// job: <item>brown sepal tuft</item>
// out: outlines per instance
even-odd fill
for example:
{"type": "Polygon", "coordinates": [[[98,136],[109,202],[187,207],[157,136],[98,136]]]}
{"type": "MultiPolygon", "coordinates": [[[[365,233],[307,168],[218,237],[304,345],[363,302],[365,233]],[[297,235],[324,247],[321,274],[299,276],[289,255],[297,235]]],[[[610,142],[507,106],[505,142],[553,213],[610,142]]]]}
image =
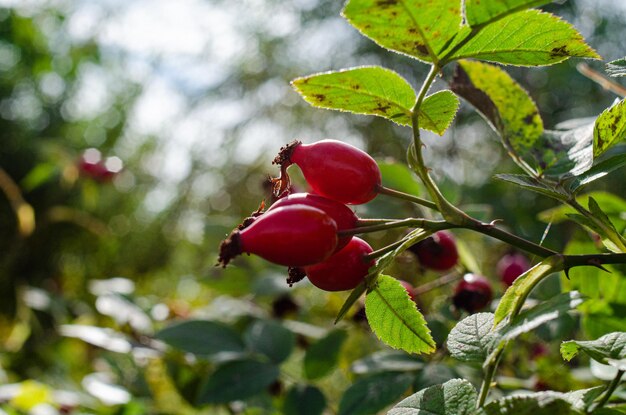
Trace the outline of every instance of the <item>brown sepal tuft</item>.
{"type": "Polygon", "coordinates": [[[291,288],[295,283],[296,283],[300,281],[306,277],[306,274],[302,268],[296,267],[289,267],[288,270],[288,275],[287,282],[291,288]]]}
{"type": "Polygon", "coordinates": [[[237,256],[242,253],[240,237],[240,231],[236,229],[223,241],[221,243],[219,249],[220,249],[217,266],[222,266],[224,269],[230,261],[237,256]]]}

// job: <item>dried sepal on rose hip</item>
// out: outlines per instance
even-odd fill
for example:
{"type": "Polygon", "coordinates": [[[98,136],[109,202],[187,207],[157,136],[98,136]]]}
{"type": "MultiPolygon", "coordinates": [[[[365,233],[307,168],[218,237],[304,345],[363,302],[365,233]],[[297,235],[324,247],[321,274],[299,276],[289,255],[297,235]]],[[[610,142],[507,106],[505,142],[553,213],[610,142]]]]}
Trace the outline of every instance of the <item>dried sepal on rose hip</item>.
{"type": "Polygon", "coordinates": [[[357,237],[353,237],[349,243],[341,250],[323,262],[303,268],[304,272],[313,285],[325,291],[338,291],[351,290],[364,280],[368,273],[369,268],[375,265],[375,260],[366,258],[373,250],[370,245],[363,240],[357,237]]]}
{"type": "Polygon", "coordinates": [[[280,165],[281,171],[280,177],[273,179],[275,194],[280,195],[288,189],[291,183],[286,169],[292,164],[297,165],[301,170],[307,182],[315,193],[338,201],[347,204],[362,204],[371,200],[376,196],[381,185],[381,175],[380,170],[374,159],[363,151],[351,145],[335,140],[328,139],[309,144],[303,144],[299,141],[294,141],[282,148],[272,163],[280,165]]]}
{"type": "Polygon", "coordinates": [[[220,246],[218,265],[226,266],[233,258],[242,253],[254,254],[276,264],[294,267],[300,267],[322,262],[334,252],[337,245],[337,227],[335,221],[327,214],[319,209],[302,205],[292,205],[283,207],[268,211],[257,218],[247,227],[242,230],[236,229],[230,235],[220,246]]]}

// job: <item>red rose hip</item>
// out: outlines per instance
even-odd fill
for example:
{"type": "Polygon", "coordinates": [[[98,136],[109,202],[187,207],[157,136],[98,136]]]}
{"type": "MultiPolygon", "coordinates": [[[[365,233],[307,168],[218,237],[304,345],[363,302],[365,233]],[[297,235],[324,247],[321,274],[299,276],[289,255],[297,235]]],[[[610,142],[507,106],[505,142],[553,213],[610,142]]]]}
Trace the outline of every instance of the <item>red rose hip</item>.
{"type": "Polygon", "coordinates": [[[315,193],[347,204],[362,204],[371,200],[376,196],[381,183],[381,173],[374,159],[366,153],[356,147],[336,140],[327,139],[310,144],[303,144],[299,141],[295,141],[282,148],[279,154],[272,163],[281,165],[281,176],[274,180],[276,184],[275,191],[279,194],[289,187],[289,178],[286,172],[288,166],[295,163],[300,168],[307,182],[315,193]]]}
{"type": "Polygon", "coordinates": [[[347,245],[341,250],[333,255],[325,261],[311,266],[304,267],[304,272],[313,285],[325,291],[340,291],[353,289],[367,276],[369,268],[375,264],[375,260],[368,260],[364,257],[373,251],[369,244],[363,240],[357,237],[353,237],[347,245]]]}
{"type": "Polygon", "coordinates": [[[440,231],[408,248],[412,252],[416,254],[419,260],[420,264],[426,268],[438,271],[445,271],[455,266],[458,261],[458,253],[453,235],[449,232],[445,231],[440,231]]]}
{"type": "Polygon", "coordinates": [[[274,209],[263,214],[257,218],[248,226],[241,230],[237,229],[221,244],[220,249],[219,264],[226,266],[231,259],[242,253],[254,254],[276,264],[297,267],[314,264],[323,261],[333,253],[337,244],[337,227],[335,221],[322,210],[308,206],[300,205],[294,205],[274,209]]]}
{"type": "Polygon", "coordinates": [[[490,282],[485,277],[475,274],[468,273],[464,275],[462,280],[457,284],[453,298],[453,302],[456,307],[464,310],[470,313],[474,313],[486,307],[492,301],[492,291],[490,282]]]}
{"type": "MultiPolygon", "coordinates": [[[[280,199],[271,206],[268,211],[281,207],[295,205],[304,205],[313,207],[321,210],[330,216],[336,223],[338,231],[341,231],[355,228],[358,220],[357,216],[351,209],[341,202],[318,195],[306,193],[294,193],[280,199]]],[[[340,237],[335,252],[339,251],[342,248],[351,240],[352,236],[340,237]]]]}
{"type": "Polygon", "coordinates": [[[501,280],[506,286],[510,286],[517,278],[529,269],[531,265],[528,259],[523,255],[519,253],[511,253],[503,256],[496,265],[496,270],[497,274],[501,280]]]}

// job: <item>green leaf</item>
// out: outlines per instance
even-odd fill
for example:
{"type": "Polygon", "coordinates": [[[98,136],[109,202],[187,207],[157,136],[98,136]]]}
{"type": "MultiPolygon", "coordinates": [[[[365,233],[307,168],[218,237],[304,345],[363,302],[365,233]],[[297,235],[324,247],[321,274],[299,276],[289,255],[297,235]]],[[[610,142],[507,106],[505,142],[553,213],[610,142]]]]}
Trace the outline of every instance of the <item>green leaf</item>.
{"type": "Polygon", "coordinates": [[[467,380],[457,379],[453,379],[441,385],[436,385],[420,391],[412,395],[400,402],[389,411],[387,415],[470,415],[474,413],[477,397],[476,389],[467,380]]]}
{"type": "Polygon", "coordinates": [[[364,282],[360,282],[351,292],[339,311],[334,323],[336,324],[342,319],[352,306],[361,296],[366,290],[366,286],[364,282]]]}
{"type": "Polygon", "coordinates": [[[346,331],[336,330],[331,332],[326,336],[310,346],[307,350],[304,360],[304,374],[308,380],[318,379],[328,374],[336,367],[339,357],[340,350],[347,337],[346,331]]]}
{"type": "MultiPolygon", "coordinates": [[[[316,74],[292,80],[292,85],[303,97],[307,102],[316,107],[350,112],[354,113],[379,116],[390,120],[400,125],[411,125],[412,109],[416,99],[415,92],[407,81],[395,72],[378,66],[347,69],[341,71],[316,74]]],[[[452,92],[443,90],[426,97],[422,104],[419,114],[419,122],[420,128],[432,131],[440,135],[446,130],[454,118],[459,105],[459,100],[452,92]]]]}
{"type": "Polygon", "coordinates": [[[442,135],[450,125],[454,118],[460,104],[458,97],[451,91],[447,90],[443,90],[426,97],[423,101],[419,110],[419,127],[436,133],[442,135]]]}
{"type": "Polygon", "coordinates": [[[551,2],[553,0],[501,0],[497,1],[465,0],[465,13],[467,23],[471,26],[483,25],[497,20],[505,16],[528,8],[537,7],[551,2]]]}
{"type": "MultiPolygon", "coordinates": [[[[563,398],[569,402],[574,408],[582,411],[586,410],[593,402],[597,398],[604,392],[605,388],[604,386],[599,386],[593,388],[578,390],[566,393],[563,398]]],[[[596,414],[595,410],[593,413],[596,414]]]]}
{"type": "Polygon", "coordinates": [[[424,362],[409,354],[400,351],[387,350],[380,351],[352,363],[351,367],[351,371],[356,374],[368,374],[393,371],[399,372],[402,371],[413,371],[421,369],[424,365],[424,362]]]}
{"type": "Polygon", "coordinates": [[[309,385],[300,385],[296,384],[290,388],[286,395],[283,407],[283,415],[322,415],[323,412],[326,406],[326,399],[322,392],[317,387],[309,385]]]}
{"type": "Polygon", "coordinates": [[[465,318],[456,325],[450,332],[447,342],[447,346],[452,356],[458,360],[466,362],[483,362],[492,351],[498,338],[492,331],[494,326],[494,315],[491,313],[476,313],[465,318]]]}
{"type": "Polygon", "coordinates": [[[506,174],[497,174],[494,178],[514,184],[523,188],[529,190],[546,195],[558,200],[565,201],[567,200],[569,196],[564,190],[553,187],[547,183],[526,175],[506,174]]]}
{"type": "Polygon", "coordinates": [[[543,260],[515,280],[513,284],[507,290],[501,299],[494,316],[494,325],[496,326],[506,318],[512,315],[516,315],[521,309],[527,297],[535,286],[546,277],[552,273],[563,270],[563,260],[562,256],[554,255],[543,260]]]}
{"type": "Polygon", "coordinates": [[[229,362],[219,367],[207,380],[201,387],[197,401],[198,404],[208,404],[225,403],[250,397],[264,391],[270,385],[277,380],[279,373],[278,367],[272,364],[260,362],[255,360],[242,360],[229,362]]]}
{"type": "Polygon", "coordinates": [[[338,415],[364,415],[377,414],[386,407],[399,399],[405,392],[411,384],[413,379],[413,375],[409,373],[382,373],[358,380],[349,387],[342,397],[339,407],[338,415]]]}
{"type": "Polygon", "coordinates": [[[435,343],[431,336],[425,320],[421,313],[417,309],[415,303],[410,299],[406,290],[396,279],[385,275],[381,274],[374,289],[367,294],[365,304],[367,318],[372,329],[379,339],[394,348],[398,348],[410,353],[432,353],[435,349],[435,343]]]}
{"type": "Polygon", "coordinates": [[[597,119],[594,128],[594,156],[596,157],[600,155],[613,145],[626,140],[626,98],[603,111],[597,119]]]}
{"type": "Polygon", "coordinates": [[[592,48],[587,45],[578,31],[568,23],[549,13],[545,13],[537,10],[525,10],[505,17],[485,26],[446,60],[464,59],[469,58],[514,65],[529,66],[551,65],[565,60],[571,57],[582,57],[599,59],[600,57],[592,48]]]}
{"type": "Polygon", "coordinates": [[[461,26],[461,3],[443,0],[350,0],[342,11],[342,15],[365,36],[371,39],[382,47],[428,62],[435,62],[442,51],[457,33],[461,26]]]}
{"type": "MultiPolygon", "coordinates": [[[[626,224],[626,218],[622,218],[622,213],[626,211],[626,201],[615,194],[603,191],[594,191],[577,197],[575,201],[584,206],[589,204],[589,198],[592,197],[603,207],[603,211],[611,218],[617,229],[622,229],[626,224]]],[[[568,214],[577,212],[572,207],[563,205],[543,211],[538,214],[538,218],[542,221],[548,223],[559,223],[568,219],[568,214]]]]}
{"type": "Polygon", "coordinates": [[[215,322],[203,320],[189,320],[174,324],[156,333],[155,338],[160,340],[177,349],[194,354],[204,356],[209,356],[219,354],[238,355],[244,352],[244,344],[238,333],[228,326],[215,322]]]}
{"type": "Polygon", "coordinates": [[[579,411],[573,407],[564,394],[556,392],[540,392],[531,394],[504,398],[491,402],[477,412],[476,415],[500,415],[504,414],[527,415],[580,415],[579,411]]]}
{"type": "Polygon", "coordinates": [[[582,174],[587,171],[592,167],[594,159],[593,154],[593,130],[594,120],[584,125],[567,130],[546,130],[537,141],[531,153],[536,161],[540,171],[549,176],[564,177],[576,176],[582,174]]]}
{"type": "Polygon", "coordinates": [[[582,174],[576,177],[571,183],[569,187],[571,192],[577,192],[584,186],[607,175],[612,172],[626,165],[626,153],[621,153],[599,162],[582,174]]]}
{"type": "Polygon", "coordinates": [[[543,124],[536,105],[525,90],[502,69],[496,66],[478,62],[466,61],[460,61],[450,86],[453,91],[473,105],[500,136],[507,151],[519,157],[524,153],[531,149],[543,131],[543,124]]]}
{"type": "Polygon", "coordinates": [[[581,351],[585,352],[588,356],[601,363],[616,366],[617,361],[626,359],[626,332],[613,332],[592,341],[575,341],[575,340],[563,342],[560,349],[562,357],[566,360],[569,361],[581,351]]]}
{"type": "Polygon", "coordinates": [[[626,76],[626,57],[621,59],[615,60],[607,63],[606,68],[607,74],[613,77],[621,77],[626,76]]]}
{"type": "Polygon", "coordinates": [[[295,346],[295,337],[293,333],[275,321],[257,320],[249,326],[244,335],[244,339],[249,349],[254,352],[260,353],[268,357],[272,362],[277,364],[282,362],[289,357],[295,346]]]}
{"type": "Polygon", "coordinates": [[[316,107],[346,111],[354,113],[380,116],[402,125],[410,125],[412,110],[416,97],[414,90],[406,80],[393,71],[377,66],[346,69],[341,71],[315,74],[293,80],[292,85],[303,97],[307,102],[316,107]]]}
{"type": "Polygon", "coordinates": [[[580,293],[576,291],[573,291],[560,294],[528,310],[521,313],[515,317],[502,329],[497,332],[502,340],[511,340],[522,334],[530,331],[550,321],[557,319],[572,310],[576,309],[584,301],[580,293]]]}

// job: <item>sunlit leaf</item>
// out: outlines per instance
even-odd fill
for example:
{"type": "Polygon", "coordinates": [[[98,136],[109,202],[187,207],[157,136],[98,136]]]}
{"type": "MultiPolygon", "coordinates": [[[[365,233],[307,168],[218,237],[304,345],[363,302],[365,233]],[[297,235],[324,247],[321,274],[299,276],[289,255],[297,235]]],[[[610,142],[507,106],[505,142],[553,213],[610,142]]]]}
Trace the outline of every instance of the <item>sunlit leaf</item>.
{"type": "Polygon", "coordinates": [[[571,183],[569,187],[571,191],[575,192],[580,190],[584,186],[604,177],[610,173],[626,165],[626,153],[621,153],[601,161],[582,174],[576,177],[571,183]]]}
{"type": "Polygon", "coordinates": [[[602,112],[596,121],[594,128],[594,141],[593,145],[594,151],[594,156],[598,156],[603,153],[612,146],[620,142],[626,141],[626,98],[602,112]]]}
{"type": "Polygon", "coordinates": [[[345,18],[364,35],[383,47],[428,62],[436,61],[440,53],[461,28],[461,2],[452,2],[445,0],[350,0],[346,5],[342,13],[345,18]]]}
{"type": "Polygon", "coordinates": [[[395,72],[381,67],[372,66],[348,69],[341,71],[316,74],[296,79],[292,82],[293,87],[300,93],[307,102],[316,107],[346,111],[361,114],[381,116],[402,125],[410,125],[412,110],[416,97],[414,91],[408,82],[395,72]]]}
{"type": "Polygon", "coordinates": [[[442,135],[450,125],[456,114],[460,103],[456,95],[452,92],[448,90],[444,90],[435,93],[425,98],[420,107],[419,118],[419,127],[436,133],[442,135]]]}
{"type": "Polygon", "coordinates": [[[474,413],[477,397],[476,391],[472,384],[466,380],[458,379],[453,379],[441,385],[436,385],[420,391],[412,395],[400,402],[389,411],[387,415],[470,415],[474,413]]]}
{"type": "Polygon", "coordinates": [[[435,350],[435,344],[431,336],[425,320],[421,313],[417,309],[415,303],[410,299],[406,290],[396,279],[381,274],[374,289],[367,294],[365,304],[368,321],[375,334],[384,342],[394,348],[398,348],[410,353],[429,353],[435,350]]]}
{"type": "Polygon", "coordinates": [[[626,332],[610,333],[592,341],[567,341],[562,343],[560,348],[561,354],[565,360],[570,360],[582,351],[595,360],[604,364],[614,365],[617,363],[611,361],[618,361],[626,359],[626,332]]]}
{"type": "Polygon", "coordinates": [[[540,136],[543,130],[543,123],[540,117],[537,107],[526,91],[501,68],[480,62],[462,61],[459,65],[454,77],[450,86],[454,92],[465,99],[473,105],[500,136],[506,149],[519,156],[531,149],[540,136]]]}
{"type": "Polygon", "coordinates": [[[465,14],[467,23],[471,26],[483,25],[501,18],[509,14],[533,7],[537,7],[551,2],[553,0],[499,0],[497,1],[465,0],[465,14]]]}
{"type": "Polygon", "coordinates": [[[506,318],[519,312],[529,294],[532,290],[539,282],[552,273],[563,270],[563,257],[554,255],[543,260],[515,280],[513,284],[507,290],[501,299],[494,316],[494,325],[497,325],[506,318]]]}
{"type": "Polygon", "coordinates": [[[515,65],[530,66],[549,65],[557,63],[572,57],[601,58],[596,52],[586,44],[583,38],[573,26],[553,15],[535,10],[528,10],[509,15],[483,27],[474,37],[462,46],[451,56],[448,60],[469,58],[515,65]]]}

